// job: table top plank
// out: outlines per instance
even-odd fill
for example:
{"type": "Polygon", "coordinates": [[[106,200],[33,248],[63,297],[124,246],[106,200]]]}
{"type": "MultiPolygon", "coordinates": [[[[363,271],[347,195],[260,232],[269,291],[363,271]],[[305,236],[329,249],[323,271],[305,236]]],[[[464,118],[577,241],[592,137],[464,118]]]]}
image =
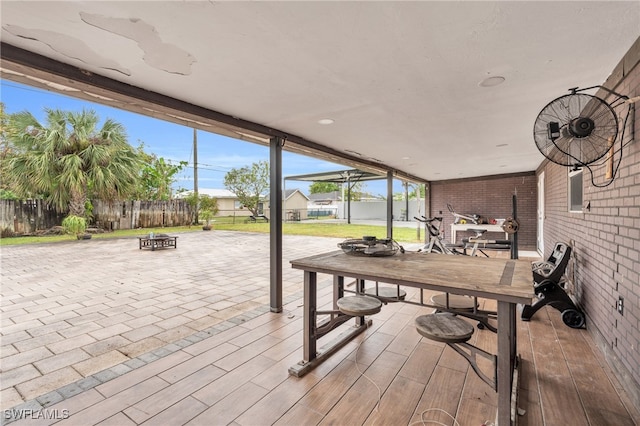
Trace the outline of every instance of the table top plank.
{"type": "Polygon", "coordinates": [[[342,250],[291,260],[291,267],[308,271],[338,275],[443,291],[455,294],[464,294],[514,303],[531,304],[535,296],[533,289],[531,262],[523,260],[518,260],[435,254],[431,253],[401,253],[387,257],[371,257],[347,255],[342,250]]]}

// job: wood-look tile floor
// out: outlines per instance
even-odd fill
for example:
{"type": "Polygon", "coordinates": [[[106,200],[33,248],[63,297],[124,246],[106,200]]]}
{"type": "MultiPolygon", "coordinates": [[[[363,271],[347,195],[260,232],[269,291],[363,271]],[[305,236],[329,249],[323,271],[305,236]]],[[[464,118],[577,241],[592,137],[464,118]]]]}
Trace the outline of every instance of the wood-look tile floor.
{"type": "MultiPolygon", "coordinates": [[[[288,368],[302,358],[302,300],[297,299],[287,305],[282,315],[268,312],[47,408],[49,412],[66,409],[70,417],[60,420],[19,420],[12,424],[109,425],[286,425],[398,425],[431,424],[478,426],[492,421],[496,412],[496,393],[476,375],[463,358],[445,345],[422,338],[415,330],[414,318],[433,309],[404,303],[389,303],[374,317],[372,326],[303,378],[289,377],[288,368]]],[[[639,417],[618,385],[586,331],[568,328],[562,323],[559,312],[547,307],[537,313],[529,323],[518,320],[518,351],[521,356],[519,391],[519,425],[571,425],[616,426],[637,424],[639,417]]],[[[488,351],[495,351],[496,335],[487,330],[476,330],[471,342],[488,351]]],[[[319,300],[326,306],[331,299],[329,278],[320,276],[319,300]]],[[[407,297],[418,301],[417,290],[411,288],[407,297]]],[[[342,330],[335,330],[320,341],[328,341],[342,330]]],[[[426,301],[432,293],[425,292],[426,301]]]]}

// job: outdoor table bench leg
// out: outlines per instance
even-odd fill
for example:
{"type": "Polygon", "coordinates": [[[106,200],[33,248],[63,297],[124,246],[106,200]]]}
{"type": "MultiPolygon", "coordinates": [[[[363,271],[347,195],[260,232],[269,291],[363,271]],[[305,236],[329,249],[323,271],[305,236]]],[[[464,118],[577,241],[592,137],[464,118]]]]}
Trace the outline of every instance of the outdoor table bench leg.
{"type": "Polygon", "coordinates": [[[515,304],[498,300],[498,363],[497,367],[498,409],[498,424],[503,425],[511,425],[511,415],[513,375],[516,362],[516,351],[515,304]]]}

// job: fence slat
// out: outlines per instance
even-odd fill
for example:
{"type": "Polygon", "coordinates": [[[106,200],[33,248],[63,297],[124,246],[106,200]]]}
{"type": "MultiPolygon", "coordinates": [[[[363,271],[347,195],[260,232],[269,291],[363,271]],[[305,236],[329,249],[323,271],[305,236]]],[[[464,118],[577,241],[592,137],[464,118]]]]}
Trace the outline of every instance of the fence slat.
{"type": "MultiPolygon", "coordinates": [[[[186,200],[150,201],[131,200],[127,201],[114,201],[92,200],[93,208],[93,219],[91,225],[102,229],[109,230],[173,226],[185,226],[190,224],[191,218],[191,209],[186,200]]],[[[42,200],[0,200],[0,230],[5,236],[31,234],[61,225],[63,219],[67,213],[58,211],[42,200]]]]}

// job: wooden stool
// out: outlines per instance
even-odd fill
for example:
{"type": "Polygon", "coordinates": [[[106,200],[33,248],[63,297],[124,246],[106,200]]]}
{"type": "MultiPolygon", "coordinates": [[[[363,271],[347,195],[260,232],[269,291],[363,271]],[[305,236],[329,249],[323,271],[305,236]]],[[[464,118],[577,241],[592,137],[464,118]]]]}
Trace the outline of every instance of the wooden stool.
{"type": "Polygon", "coordinates": [[[419,334],[428,339],[445,343],[465,358],[479,377],[486,383],[491,386],[493,390],[497,390],[497,358],[496,356],[470,344],[466,343],[474,333],[474,327],[466,321],[455,315],[448,313],[438,313],[419,316],[415,319],[416,328],[419,334]],[[477,355],[483,356],[492,362],[493,370],[491,377],[482,372],[478,366],[476,359],[477,355]]]}
{"type": "Polygon", "coordinates": [[[453,310],[466,311],[472,311],[477,308],[477,300],[473,297],[454,294],[441,293],[432,296],[430,300],[433,305],[444,308],[453,310]]]}
{"type": "Polygon", "coordinates": [[[382,306],[382,302],[378,298],[362,295],[358,295],[354,296],[343,297],[337,300],[338,309],[344,314],[351,316],[359,316],[372,315],[380,312],[382,306]]]}
{"type": "Polygon", "coordinates": [[[493,332],[497,332],[497,328],[488,321],[495,317],[497,313],[493,311],[479,310],[478,307],[477,297],[443,293],[432,296],[430,300],[432,305],[436,307],[436,313],[441,312],[449,312],[467,317],[478,321],[477,327],[480,329],[486,328],[493,332]]]}
{"type": "Polygon", "coordinates": [[[371,288],[365,289],[365,294],[372,297],[378,298],[385,302],[395,302],[405,300],[406,296],[406,292],[398,287],[395,288],[391,287],[380,287],[376,286],[371,288]]]}
{"type": "Polygon", "coordinates": [[[474,328],[472,325],[458,317],[450,314],[430,314],[419,316],[416,320],[416,328],[419,334],[431,340],[447,343],[460,343],[468,341],[474,333],[474,328]]]}

